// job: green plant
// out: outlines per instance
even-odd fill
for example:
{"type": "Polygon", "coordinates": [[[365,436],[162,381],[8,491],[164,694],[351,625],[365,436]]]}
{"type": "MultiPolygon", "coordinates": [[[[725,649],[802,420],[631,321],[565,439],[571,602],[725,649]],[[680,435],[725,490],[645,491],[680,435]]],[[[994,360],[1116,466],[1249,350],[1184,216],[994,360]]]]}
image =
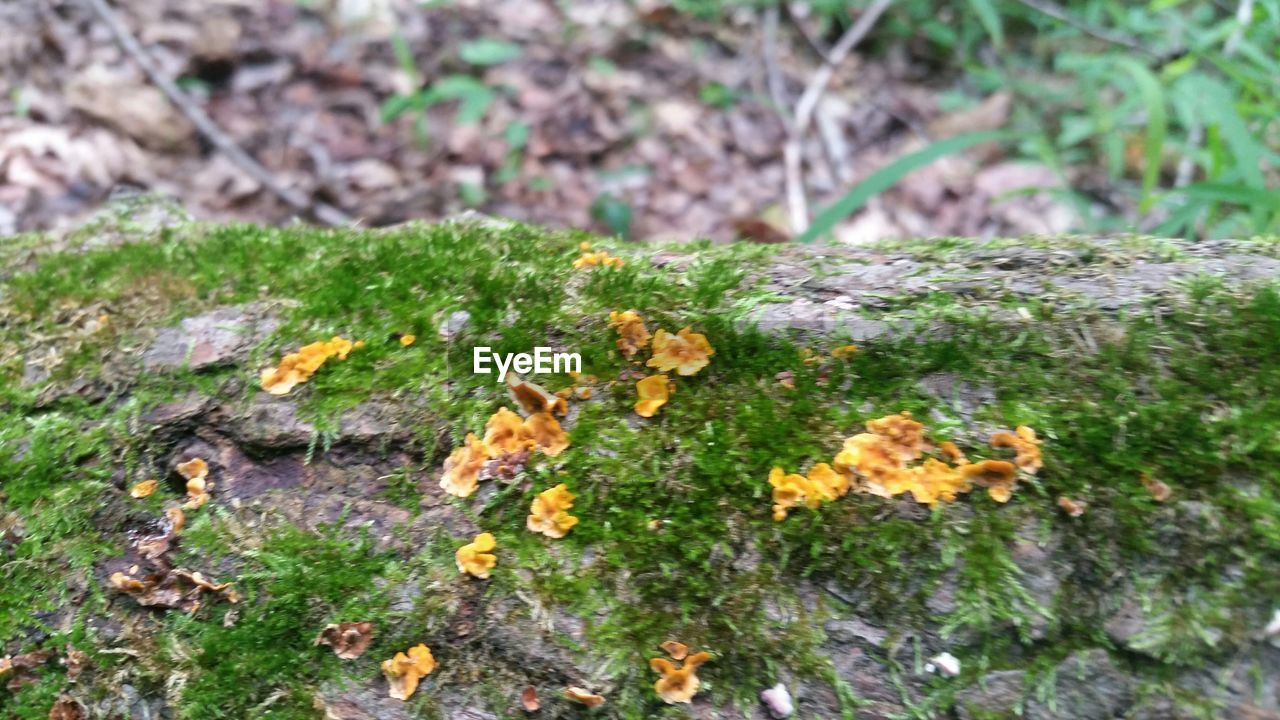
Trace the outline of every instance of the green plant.
{"type": "MultiPolygon", "coordinates": [[[[424,86],[411,49],[402,35],[396,34],[392,39],[392,45],[400,67],[408,76],[415,90],[390,96],[382,104],[380,111],[383,122],[389,122],[407,113],[413,113],[415,134],[419,144],[425,145],[429,139],[427,128],[427,112],[431,107],[451,101],[457,101],[456,121],[463,125],[474,124],[481,121],[496,98],[499,90],[471,74],[461,73],[450,74],[424,86]]],[[[480,39],[463,44],[459,50],[459,57],[466,63],[480,67],[495,65],[518,58],[521,49],[513,44],[493,39],[480,39]]]]}
{"type": "MultiPolygon", "coordinates": [[[[1280,2],[1273,0],[1210,3],[1172,0],[1127,3],[1120,0],[1083,0],[1064,4],[1053,0],[972,0],[943,4],[922,0],[897,1],[860,48],[867,51],[909,41],[916,62],[937,65],[957,87],[973,97],[1007,89],[1016,96],[1009,129],[1022,139],[1011,147],[1014,153],[1041,161],[1075,184],[1064,193],[1079,206],[1084,231],[1137,230],[1169,235],[1205,237],[1275,233],[1280,226],[1280,138],[1280,2]]],[[[842,2],[814,2],[810,7],[820,33],[838,36],[858,12],[842,2]]],[[[776,4],[776,0],[679,0],[675,7],[701,17],[713,17],[731,7],[776,4]]],[[[862,204],[844,199],[837,222],[862,204]]],[[[864,185],[851,192],[864,202],[871,196],[864,185]]],[[[880,183],[876,193],[893,185],[880,183]]]]}
{"type": "MultiPolygon", "coordinates": [[[[1071,176],[1093,166],[1103,169],[1111,192],[1121,198],[1118,212],[1095,220],[1083,212],[1088,229],[1101,230],[1136,226],[1169,235],[1212,236],[1271,232],[1280,227],[1280,202],[1268,190],[1280,177],[1275,119],[1280,112],[1280,59],[1273,50],[1280,39],[1280,3],[1257,3],[1250,17],[1243,18],[1234,4],[1189,3],[1182,0],[1157,0],[1139,5],[1097,0],[1060,6],[1047,0],[971,0],[972,17],[959,13],[953,32],[925,31],[939,47],[960,59],[972,84],[983,89],[1011,88],[1020,101],[1014,127],[1030,137],[1019,148],[1071,176]],[[984,38],[994,47],[1001,62],[978,64],[984,38]]],[[[898,15],[920,20],[930,13],[924,2],[903,3],[898,15]]]]}

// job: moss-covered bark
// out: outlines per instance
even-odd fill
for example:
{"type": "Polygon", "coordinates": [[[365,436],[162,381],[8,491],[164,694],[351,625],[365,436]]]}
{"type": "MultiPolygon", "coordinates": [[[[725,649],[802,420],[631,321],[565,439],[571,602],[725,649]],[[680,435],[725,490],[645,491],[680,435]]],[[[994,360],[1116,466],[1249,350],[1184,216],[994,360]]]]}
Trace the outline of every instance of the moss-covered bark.
{"type": "MultiPolygon", "coordinates": [[[[559,694],[571,684],[604,693],[603,717],[763,717],[756,693],[781,681],[797,699],[797,717],[1036,717],[1213,717],[1276,712],[1280,651],[1260,637],[1280,596],[1280,481],[1275,470],[1280,449],[1280,295],[1271,283],[1278,249],[1271,240],[1196,245],[1143,239],[940,240],[871,248],[639,247],[592,240],[627,262],[623,268],[571,269],[584,237],[476,222],[365,233],[188,225],[147,228],[127,218],[66,238],[5,241],[0,468],[5,586],[0,591],[0,654],[86,652],[86,668],[73,684],[55,658],[0,698],[16,717],[45,717],[61,692],[107,717],[519,717],[521,689],[536,686],[546,718],[582,715],[559,694]],[[868,419],[906,410],[925,423],[931,441],[952,440],[974,458],[1002,456],[986,444],[991,432],[1028,424],[1043,437],[1044,468],[1001,505],[979,491],[933,507],[858,493],[772,521],[768,471],[804,472],[831,457],[868,419]],[[570,448],[457,500],[438,487],[444,457],[509,399],[492,377],[470,374],[472,346],[519,353],[540,344],[581,353],[594,394],[569,404],[570,448]],[[136,542],[163,530],[164,510],[182,500],[175,463],[197,455],[210,461],[213,502],[189,513],[167,561],[237,585],[240,604],[209,596],[194,613],[146,608],[109,586],[110,573],[148,564],[136,542]],[[652,329],[691,326],[716,348],[708,368],[686,379],[652,420],[635,416],[634,366],[617,353],[608,311],[637,309],[652,329]],[[303,344],[337,335],[366,342],[283,398],[260,392],[257,372],[303,344]],[[713,653],[692,706],[667,706],[656,697],[648,662],[670,638],[713,653]],[[388,699],[378,663],[420,642],[430,646],[440,664],[409,703],[388,699]],[[579,524],[560,541],[524,529],[533,495],[563,481],[573,490],[579,524]],[[329,622],[365,620],[377,627],[370,652],[343,661],[310,641],[329,622]],[[459,575],[452,554],[481,530],[498,537],[498,565],[488,582],[459,575]],[[925,671],[930,658],[945,651],[961,660],[958,678],[925,671]],[[135,500],[128,490],[146,477],[162,480],[155,495],[135,500]],[[1173,490],[1161,503],[1140,480],[1145,473],[1173,490]],[[1060,495],[1089,505],[1078,518],[1058,508],[1060,495]],[[829,352],[853,341],[860,349],[842,360],[829,352]]],[[[571,385],[569,377],[541,377],[552,390],[571,385]]]]}

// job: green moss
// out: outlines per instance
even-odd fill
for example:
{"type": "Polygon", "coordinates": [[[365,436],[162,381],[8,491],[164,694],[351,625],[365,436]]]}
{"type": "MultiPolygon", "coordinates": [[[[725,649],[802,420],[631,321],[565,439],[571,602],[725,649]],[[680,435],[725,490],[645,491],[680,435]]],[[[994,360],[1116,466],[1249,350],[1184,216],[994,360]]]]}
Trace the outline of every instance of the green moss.
{"type": "MultiPolygon", "coordinates": [[[[457,596],[493,600],[530,592],[545,605],[589,620],[584,652],[600,662],[617,689],[610,702],[618,717],[680,717],[653,697],[648,661],[659,642],[673,637],[717,655],[701,674],[716,701],[747,703],[781,671],[834,685],[851,713],[861,700],[833,679],[818,627],[848,599],[900,638],[925,625],[959,638],[977,636],[971,674],[1033,660],[1049,668],[1074,648],[1102,645],[1099,594],[1119,577],[1142,588],[1156,616],[1149,648],[1169,664],[1200,664],[1234,648],[1259,600],[1280,593],[1273,569],[1280,560],[1280,368],[1280,293],[1196,282],[1172,310],[1107,320],[1032,309],[1037,321],[1012,327],[942,295],[900,305],[901,317],[946,322],[948,333],[911,333],[867,343],[852,358],[821,369],[799,361],[802,343],[822,352],[845,341],[771,337],[747,328],[742,318],[768,296],[748,280],[772,252],[758,247],[702,247],[686,271],[660,268],[618,246],[625,268],[571,272],[579,235],[442,225],[365,234],[237,227],[205,228],[179,242],[144,242],[48,259],[6,281],[6,295],[19,321],[0,327],[0,339],[23,348],[60,328],[64,307],[110,307],[112,330],[88,339],[64,366],[64,377],[94,373],[124,345],[141,341],[154,326],[217,305],[259,300],[277,303],[283,325],[236,369],[134,376],[128,399],[96,405],[68,398],[39,413],[16,360],[0,366],[12,383],[0,398],[4,510],[19,515],[28,533],[8,562],[19,582],[0,591],[0,638],[19,638],[31,615],[67,601],[54,576],[69,569],[86,573],[124,541],[110,518],[95,520],[98,497],[120,495],[112,476],[134,477],[152,462],[154,440],[135,432],[144,409],[194,389],[236,405],[256,393],[255,371],[303,343],[337,334],[367,342],[345,362],[332,362],[293,394],[320,430],[310,454],[321,454],[341,412],[371,398],[412,405],[423,464],[403,469],[381,499],[417,511],[416,482],[506,400],[502,386],[468,371],[475,344],[513,353],[548,343],[582,353],[585,371],[609,380],[625,368],[605,322],[609,310],[635,308],[655,327],[704,331],[717,350],[710,366],[695,378],[678,378],[671,402],[651,421],[634,418],[632,383],[602,384],[574,418],[570,452],[532,463],[523,480],[496,492],[472,516],[499,537],[500,565],[489,586],[470,584],[452,568],[452,552],[463,539],[437,535],[410,549],[388,554],[340,533],[279,532],[246,547],[217,512],[202,514],[184,535],[183,556],[194,567],[232,567],[245,599],[235,623],[223,626],[224,605],[208,606],[192,618],[168,614],[154,630],[164,664],[186,673],[181,695],[185,717],[311,717],[314,689],[334,679],[373,680],[378,660],[415,642],[438,637],[457,596]],[[867,419],[904,409],[924,419],[936,439],[956,438],[976,457],[993,456],[984,443],[990,430],[1028,423],[1045,437],[1046,468],[1004,507],[978,493],[922,514],[879,498],[853,496],[776,524],[769,519],[769,469],[805,470],[830,456],[867,419]],[[1009,550],[1027,527],[1060,536],[1074,563],[1054,606],[1038,608],[1009,550]],[[566,539],[552,542],[522,529],[532,496],[560,481],[571,485],[581,523],[566,539]],[[375,619],[385,631],[365,659],[344,665],[309,646],[319,627],[340,619],[375,619]],[[1203,532],[1178,533],[1178,553],[1166,553],[1173,506],[1154,502],[1137,479],[1143,471],[1170,483],[1177,498],[1208,506],[1203,532]],[[934,372],[990,387],[996,399],[970,419],[923,391],[920,380],[934,372]],[[933,618],[925,601],[945,583],[954,583],[956,610],[933,618]],[[463,334],[446,341],[435,332],[442,318],[459,309],[472,317],[463,334]],[[392,590],[409,581],[423,588],[411,612],[392,609],[392,590]],[[1083,518],[1066,518],[1053,503],[1062,494],[1090,503],[1083,518]],[[1052,618],[1048,638],[1031,643],[1025,628],[1037,611],[1052,618]],[[773,379],[780,370],[794,373],[795,391],[784,390],[773,379]],[[399,346],[395,333],[417,334],[413,347],[399,346]]],[[[947,706],[955,686],[938,680],[912,702],[917,715],[947,706]]],[[[486,665],[443,648],[442,685],[486,665]]],[[[969,251],[973,241],[897,246],[941,256],[969,251]]],[[[126,506],[142,516],[159,513],[159,498],[126,506]]],[[[885,657],[902,682],[917,672],[885,657]]]]}
{"type": "Polygon", "coordinates": [[[240,539],[219,532],[217,523],[202,519],[184,534],[183,550],[177,560],[205,567],[224,554],[239,569],[234,582],[243,599],[236,607],[212,600],[194,615],[168,613],[164,629],[168,641],[160,644],[159,664],[171,675],[178,672],[186,678],[180,692],[182,717],[228,717],[307,718],[315,716],[312,693],[318,682],[350,673],[367,676],[377,673],[375,660],[397,650],[379,636],[367,658],[345,665],[324,648],[316,648],[311,641],[327,623],[371,619],[385,623],[390,618],[388,594],[381,580],[392,556],[375,550],[367,539],[351,540],[324,532],[314,534],[295,529],[283,529],[263,537],[259,548],[234,550],[240,539]]]}

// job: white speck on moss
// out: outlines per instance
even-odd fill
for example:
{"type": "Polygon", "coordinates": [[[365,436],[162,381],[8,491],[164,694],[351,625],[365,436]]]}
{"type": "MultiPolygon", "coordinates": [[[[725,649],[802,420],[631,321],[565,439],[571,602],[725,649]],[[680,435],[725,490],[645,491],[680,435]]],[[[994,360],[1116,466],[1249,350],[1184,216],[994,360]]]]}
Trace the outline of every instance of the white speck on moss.
{"type": "Polygon", "coordinates": [[[794,712],[794,706],[791,695],[784,684],[779,683],[773,687],[760,692],[761,701],[767,706],[772,717],[779,719],[790,717],[794,712]]]}
{"type": "Polygon", "coordinates": [[[937,672],[945,677],[955,677],[959,675],[961,667],[960,661],[948,652],[944,652],[931,658],[929,663],[925,667],[926,672],[932,673],[937,672]]]}

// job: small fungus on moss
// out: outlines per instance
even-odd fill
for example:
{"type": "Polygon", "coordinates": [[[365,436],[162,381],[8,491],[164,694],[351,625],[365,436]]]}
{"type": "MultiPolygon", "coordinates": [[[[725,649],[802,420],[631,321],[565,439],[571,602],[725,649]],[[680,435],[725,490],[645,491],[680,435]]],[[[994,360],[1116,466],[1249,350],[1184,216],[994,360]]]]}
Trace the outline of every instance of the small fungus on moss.
{"type": "Polygon", "coordinates": [[[674,335],[661,328],[655,334],[652,341],[653,356],[645,363],[664,373],[673,371],[682,376],[692,376],[709,364],[709,359],[715,352],[704,335],[691,332],[691,327],[685,327],[674,335]]]}

